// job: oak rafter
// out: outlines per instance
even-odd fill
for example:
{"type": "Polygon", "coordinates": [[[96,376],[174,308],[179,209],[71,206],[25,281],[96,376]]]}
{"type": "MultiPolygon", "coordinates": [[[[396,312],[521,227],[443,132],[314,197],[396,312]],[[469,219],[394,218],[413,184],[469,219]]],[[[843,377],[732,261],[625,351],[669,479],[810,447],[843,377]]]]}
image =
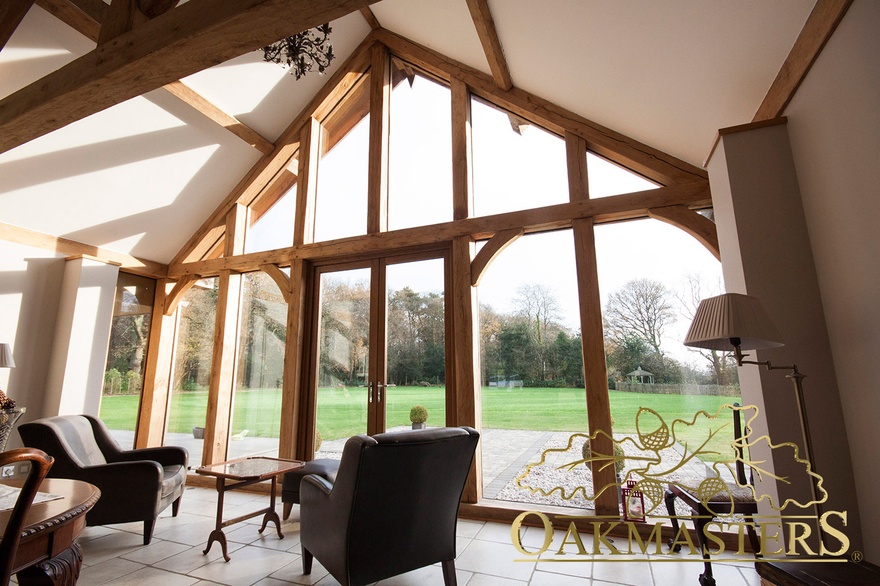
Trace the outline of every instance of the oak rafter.
{"type": "Polygon", "coordinates": [[[278,39],[343,16],[377,0],[250,0],[246,2],[228,2],[224,0],[193,0],[124,33],[30,85],[0,100],[0,152],[4,152],[80,119],[194,73],[261,47],[278,39]]]}

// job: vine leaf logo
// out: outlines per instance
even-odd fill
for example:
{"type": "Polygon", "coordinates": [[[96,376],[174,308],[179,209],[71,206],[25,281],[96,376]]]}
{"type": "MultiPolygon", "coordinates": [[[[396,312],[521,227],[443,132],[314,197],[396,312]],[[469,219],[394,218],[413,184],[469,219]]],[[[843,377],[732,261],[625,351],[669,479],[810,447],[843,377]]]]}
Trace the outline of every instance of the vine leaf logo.
{"type": "Polygon", "coordinates": [[[570,435],[565,446],[543,450],[539,461],[528,465],[516,481],[516,487],[545,496],[556,494],[564,500],[571,500],[579,495],[588,500],[594,500],[606,490],[614,491],[628,480],[636,482],[634,488],[644,494],[646,512],[652,512],[661,504],[667,487],[672,483],[695,495],[716,514],[723,515],[732,511],[734,501],[744,499],[767,500],[773,509],[781,511],[790,506],[802,509],[828,500],[822,477],[812,470],[808,461],[800,456],[798,445],[790,442],[774,444],[767,435],[757,436],[752,429],[758,415],[758,407],[724,404],[713,414],[700,410],[690,420],[675,419],[669,424],[653,409],[641,407],[635,417],[636,434],[615,439],[601,430],[592,435],[577,433],[570,435]],[[549,488],[541,486],[537,476],[542,467],[553,466],[555,470],[572,472],[594,464],[601,470],[610,466],[619,469],[625,466],[625,478],[600,487],[586,486],[575,481],[563,482],[549,488]],[[790,484],[794,474],[801,480],[815,481],[818,500],[809,499],[803,502],[790,498],[778,504],[770,494],[757,494],[753,481],[776,481],[790,484]],[[772,454],[777,469],[782,468],[794,472],[785,477],[772,472],[767,461],[750,458],[753,453],[772,454]],[[611,454],[599,453],[590,449],[600,435],[610,440],[613,447],[611,454]],[[732,412],[740,411],[745,424],[742,437],[734,440],[732,412]],[[753,479],[741,484],[737,479],[736,468],[740,463],[753,479]],[[724,437],[732,438],[730,442],[723,442],[724,437]]]}

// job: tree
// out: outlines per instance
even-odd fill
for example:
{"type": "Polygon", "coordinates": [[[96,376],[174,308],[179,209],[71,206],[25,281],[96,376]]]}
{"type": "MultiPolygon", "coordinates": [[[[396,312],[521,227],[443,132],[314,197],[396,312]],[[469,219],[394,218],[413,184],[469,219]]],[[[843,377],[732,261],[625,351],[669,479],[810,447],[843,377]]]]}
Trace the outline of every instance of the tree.
{"type": "Polygon", "coordinates": [[[604,314],[607,332],[612,340],[622,345],[629,337],[636,336],[662,357],[661,340],[667,328],[676,321],[676,313],[670,301],[671,293],[662,283],[648,279],[635,279],[627,283],[620,289],[610,295],[604,314]]]}
{"type": "MultiPolygon", "coordinates": [[[[721,283],[707,284],[700,274],[689,274],[684,279],[682,290],[676,293],[682,309],[682,314],[688,321],[692,321],[701,300],[707,296],[713,296],[721,294],[723,290],[721,283]]],[[[707,361],[714,377],[715,384],[722,385],[734,384],[737,380],[735,360],[731,352],[727,352],[697,348],[688,348],[692,352],[697,353],[707,361]]]]}

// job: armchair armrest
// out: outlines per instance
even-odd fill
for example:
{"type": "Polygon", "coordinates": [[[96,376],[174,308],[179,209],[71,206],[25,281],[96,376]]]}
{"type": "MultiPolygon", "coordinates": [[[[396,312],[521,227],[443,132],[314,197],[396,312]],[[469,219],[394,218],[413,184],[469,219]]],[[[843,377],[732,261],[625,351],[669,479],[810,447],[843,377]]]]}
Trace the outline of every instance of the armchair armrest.
{"type": "Polygon", "coordinates": [[[148,460],[152,460],[157,462],[163,466],[180,465],[186,468],[188,464],[188,453],[185,448],[176,446],[163,446],[122,451],[119,455],[119,461],[124,462],[148,460]]]}

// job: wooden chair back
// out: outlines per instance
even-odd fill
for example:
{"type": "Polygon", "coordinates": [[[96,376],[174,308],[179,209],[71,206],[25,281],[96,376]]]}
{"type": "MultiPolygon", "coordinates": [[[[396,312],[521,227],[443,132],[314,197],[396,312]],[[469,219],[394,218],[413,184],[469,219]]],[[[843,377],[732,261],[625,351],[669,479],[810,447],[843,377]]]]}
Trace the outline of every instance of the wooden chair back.
{"type": "Polygon", "coordinates": [[[22,533],[26,517],[41,484],[53,463],[53,458],[42,451],[34,448],[21,448],[0,453],[0,466],[15,465],[22,462],[30,462],[30,470],[13,507],[0,542],[0,585],[5,586],[9,583],[22,533]]]}

